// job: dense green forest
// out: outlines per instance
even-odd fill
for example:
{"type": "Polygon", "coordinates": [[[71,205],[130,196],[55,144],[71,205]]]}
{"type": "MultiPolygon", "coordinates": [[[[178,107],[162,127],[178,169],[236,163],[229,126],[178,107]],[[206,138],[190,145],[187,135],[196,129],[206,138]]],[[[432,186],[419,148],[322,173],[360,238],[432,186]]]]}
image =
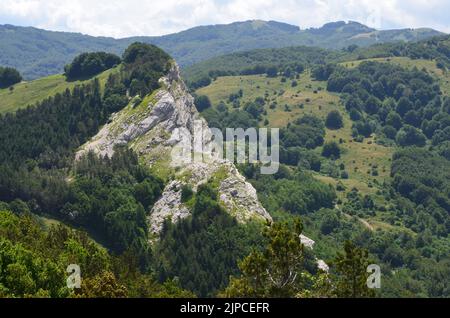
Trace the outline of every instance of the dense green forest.
{"type": "Polygon", "coordinates": [[[450,106],[450,101],[447,97],[442,98],[438,82],[426,72],[417,69],[407,70],[397,66],[372,62],[364,62],[354,69],[347,69],[339,66],[329,75],[327,88],[329,91],[342,93],[342,101],[354,122],[353,127],[353,137],[363,136],[367,137],[375,133],[388,139],[396,141],[399,146],[425,146],[427,137],[432,141],[433,145],[437,146],[450,139],[450,128],[448,124],[450,117],[448,110],[450,106]]]}
{"type": "Polygon", "coordinates": [[[132,253],[128,252],[124,253],[120,256],[113,256],[105,249],[91,239],[86,233],[71,229],[63,224],[48,226],[39,218],[29,213],[6,212],[7,206],[2,205],[0,209],[0,260],[0,297],[97,297],[193,297],[192,293],[181,289],[176,281],[170,280],[160,285],[152,274],[143,274],[139,271],[138,262],[132,253]],[[67,288],[66,284],[67,276],[66,269],[69,264],[78,264],[82,270],[81,274],[83,281],[81,289],[72,290],[67,288]]]}
{"type": "Polygon", "coordinates": [[[157,259],[160,278],[163,281],[172,277],[179,277],[180,284],[185,288],[194,291],[199,297],[214,296],[221,290],[227,286],[230,274],[238,274],[237,262],[250,253],[252,249],[262,245],[262,224],[252,223],[246,225],[240,224],[222,208],[218,201],[216,190],[211,184],[200,187],[194,197],[186,199],[192,207],[192,216],[174,225],[169,221],[165,225],[155,255],[157,259]]]}

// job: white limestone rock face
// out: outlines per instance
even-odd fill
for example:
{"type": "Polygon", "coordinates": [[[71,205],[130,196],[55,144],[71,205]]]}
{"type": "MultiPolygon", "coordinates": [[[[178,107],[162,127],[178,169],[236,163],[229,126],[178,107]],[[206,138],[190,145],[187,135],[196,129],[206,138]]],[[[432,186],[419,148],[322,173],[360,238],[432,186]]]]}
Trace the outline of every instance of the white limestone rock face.
{"type": "Polygon", "coordinates": [[[311,249],[313,249],[315,242],[315,241],[307,237],[302,234],[300,236],[300,240],[302,244],[311,249]]]}
{"type": "Polygon", "coordinates": [[[170,180],[163,192],[162,196],[155,204],[148,217],[149,228],[151,236],[155,237],[160,233],[164,220],[168,218],[175,222],[190,215],[190,211],[181,201],[181,190],[184,184],[188,184],[196,191],[199,185],[207,182],[212,178],[219,178],[219,195],[220,201],[227,211],[240,222],[256,219],[265,220],[273,220],[258,200],[255,188],[239,173],[234,164],[223,159],[218,156],[211,132],[206,122],[197,111],[194,105],[194,101],[180,77],[178,66],[174,64],[169,73],[164,77],[160,79],[161,88],[149,96],[145,97],[140,105],[129,105],[119,112],[112,116],[110,122],[103,127],[98,134],[87,143],[81,147],[76,156],[78,158],[87,152],[92,151],[100,155],[113,156],[115,145],[126,145],[137,152],[141,160],[157,173],[170,172],[170,180]],[[191,153],[185,153],[181,145],[185,142],[191,142],[193,134],[200,131],[203,137],[200,141],[200,146],[193,144],[195,156],[201,156],[203,160],[194,162],[190,160],[191,153]]]}
{"type": "Polygon", "coordinates": [[[151,233],[160,233],[163,223],[168,216],[173,223],[188,216],[190,213],[189,209],[184,206],[181,201],[181,191],[182,183],[178,181],[171,181],[166,187],[162,195],[161,199],[156,202],[149,217],[150,229],[151,233]]]}
{"type": "Polygon", "coordinates": [[[255,214],[271,221],[271,218],[267,211],[263,208],[258,199],[255,188],[249,183],[245,179],[239,172],[233,164],[227,162],[224,164],[228,169],[228,177],[221,182],[219,189],[220,200],[226,207],[229,212],[239,221],[244,222],[252,218],[255,214]]]}
{"type": "MultiPolygon", "coordinates": [[[[313,249],[315,244],[315,241],[309,238],[302,234],[299,236],[301,243],[308,248],[313,249]]],[[[329,267],[325,262],[325,261],[315,258],[316,260],[316,264],[318,269],[323,271],[325,272],[329,272],[329,267]]]]}
{"type": "Polygon", "coordinates": [[[328,273],[329,271],[329,266],[324,262],[326,261],[321,260],[317,260],[317,265],[318,269],[322,270],[323,271],[328,273]]]}

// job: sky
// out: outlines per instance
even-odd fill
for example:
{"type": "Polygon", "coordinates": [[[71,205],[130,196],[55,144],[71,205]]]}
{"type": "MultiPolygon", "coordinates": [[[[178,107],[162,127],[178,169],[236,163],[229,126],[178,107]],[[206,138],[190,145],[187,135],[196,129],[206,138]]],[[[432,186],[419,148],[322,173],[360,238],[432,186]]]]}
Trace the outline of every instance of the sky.
{"type": "Polygon", "coordinates": [[[311,27],[319,27],[328,22],[344,20],[356,21],[378,29],[431,27],[441,31],[450,33],[450,1],[446,0],[302,0],[0,0],[0,24],[10,24],[24,26],[32,26],[49,30],[77,32],[97,36],[109,36],[117,38],[142,35],[148,36],[161,35],[177,32],[200,25],[220,24],[257,19],[284,22],[299,26],[303,29],[311,27]]]}

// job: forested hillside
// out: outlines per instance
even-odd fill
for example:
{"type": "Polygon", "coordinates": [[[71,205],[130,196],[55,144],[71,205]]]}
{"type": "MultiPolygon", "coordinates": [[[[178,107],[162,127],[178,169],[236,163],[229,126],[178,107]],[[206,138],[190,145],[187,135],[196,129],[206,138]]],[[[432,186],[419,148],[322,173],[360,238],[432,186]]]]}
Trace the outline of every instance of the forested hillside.
{"type": "Polygon", "coordinates": [[[353,45],[366,46],[371,44],[398,41],[415,41],[441,34],[431,29],[403,30],[388,30],[378,31],[355,22],[339,22],[326,24],[322,28],[301,30],[298,27],[273,21],[247,21],[223,25],[206,26],[196,27],[179,33],[156,37],[147,36],[117,39],[62,32],[53,32],[29,27],[25,28],[8,25],[0,25],[0,65],[14,67],[18,69],[27,80],[62,73],[64,66],[80,53],[100,51],[117,54],[122,54],[126,47],[136,41],[154,44],[165,50],[175,58],[180,65],[187,66],[219,55],[258,48],[277,48],[296,45],[316,46],[327,48],[338,49],[353,45]]]}
{"type": "Polygon", "coordinates": [[[276,220],[291,220],[294,215],[302,215],[305,233],[316,241],[315,251],[321,258],[328,259],[340,249],[339,243],[350,237],[360,246],[367,248],[370,254],[383,268],[385,286],[380,293],[384,296],[404,297],[417,296],[448,296],[448,280],[450,207],[449,177],[450,165],[448,158],[450,119],[449,78],[447,64],[450,57],[448,49],[448,36],[414,44],[381,45],[353,51],[331,52],[298,48],[252,51],[220,57],[191,67],[185,72],[202,106],[202,113],[213,127],[223,128],[229,125],[243,127],[261,126],[281,128],[280,158],[283,165],[275,176],[260,176],[252,166],[241,166],[242,170],[256,188],[264,205],[276,220]],[[328,194],[324,184],[329,184],[335,193],[328,194]],[[323,184],[315,184],[312,180],[320,180],[323,184]]]}
{"type": "MultiPolygon", "coordinates": [[[[88,156],[74,164],[74,154],[77,148],[97,132],[100,126],[106,122],[111,114],[129,103],[125,90],[137,87],[145,94],[154,90],[159,78],[165,73],[171,58],[157,47],[146,47],[146,58],[137,60],[144,54],[140,44],[134,44],[127,49],[124,58],[127,62],[120,68],[120,72],[110,74],[102,91],[98,78],[94,79],[81,86],[74,87],[16,113],[0,116],[1,127],[0,192],[0,201],[10,202],[3,208],[13,210],[20,214],[48,215],[75,226],[80,226],[97,238],[116,255],[128,254],[136,263],[136,271],[143,270],[149,266],[151,254],[147,242],[147,229],[145,219],[145,211],[156,199],[162,191],[162,182],[140,166],[136,156],[127,150],[119,151],[111,158],[98,158],[94,156],[88,156]]],[[[107,265],[97,264],[101,270],[109,270],[107,265]]],[[[30,275],[34,275],[33,269],[24,268],[30,275]]],[[[13,291],[6,290],[7,295],[14,295],[13,291]]],[[[35,293],[22,291],[22,295],[35,293]]],[[[102,277],[93,278],[94,282],[102,277]]],[[[35,292],[39,292],[38,286],[35,292]]]]}
{"type": "Polygon", "coordinates": [[[127,253],[120,256],[109,255],[107,250],[94,241],[84,232],[74,230],[62,224],[52,225],[46,225],[42,219],[25,211],[19,211],[13,207],[14,213],[5,211],[9,208],[3,204],[0,208],[0,256],[2,260],[0,267],[0,297],[21,297],[58,298],[65,297],[80,298],[152,297],[192,297],[193,294],[178,287],[176,281],[168,281],[160,285],[152,275],[141,273],[136,265],[137,261],[131,253],[127,253]],[[83,269],[82,274],[83,283],[81,289],[76,290],[68,289],[66,284],[67,276],[66,272],[67,264],[77,264],[83,269]]]}
{"type": "Polygon", "coordinates": [[[184,73],[187,80],[195,88],[208,85],[212,79],[218,76],[231,75],[237,75],[262,74],[266,73],[268,68],[281,68],[281,71],[288,66],[299,64],[305,65],[310,64],[322,64],[361,60],[377,58],[402,57],[406,57],[414,59],[432,60],[439,69],[443,70],[449,68],[449,36],[440,36],[423,41],[408,43],[398,42],[390,44],[378,44],[368,47],[349,46],[339,51],[322,50],[312,47],[313,48],[291,46],[277,49],[265,49],[253,50],[220,56],[196,64],[185,68],[184,73]]]}

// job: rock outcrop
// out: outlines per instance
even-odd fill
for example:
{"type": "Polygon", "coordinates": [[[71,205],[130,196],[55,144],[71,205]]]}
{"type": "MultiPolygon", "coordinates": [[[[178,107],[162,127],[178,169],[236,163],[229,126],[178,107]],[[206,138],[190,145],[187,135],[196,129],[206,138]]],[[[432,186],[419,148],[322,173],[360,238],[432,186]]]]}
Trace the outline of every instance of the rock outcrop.
{"type": "Polygon", "coordinates": [[[190,215],[189,209],[181,202],[181,190],[184,185],[189,185],[196,191],[197,187],[213,178],[217,182],[220,201],[226,210],[240,222],[245,222],[252,219],[271,220],[270,216],[258,200],[256,191],[251,184],[247,182],[232,163],[219,157],[211,132],[206,122],[197,111],[194,105],[194,101],[180,77],[178,66],[174,64],[169,73],[164,77],[160,79],[161,88],[144,98],[139,105],[129,105],[119,112],[112,116],[110,122],[103,127],[100,132],[81,148],[77,154],[77,158],[89,151],[93,151],[98,154],[112,156],[115,145],[126,145],[136,151],[142,161],[168,182],[161,198],[157,201],[149,215],[148,221],[152,236],[156,236],[161,230],[164,220],[168,218],[175,222],[190,215]],[[200,156],[204,159],[192,161],[191,153],[183,152],[184,148],[179,146],[191,141],[195,133],[202,135],[200,147],[193,146],[195,156],[200,156]]]}
{"type": "MultiPolygon", "coordinates": [[[[302,234],[300,236],[300,240],[303,245],[308,248],[313,249],[315,244],[315,241],[309,238],[302,234]]],[[[315,258],[317,266],[317,268],[325,272],[329,272],[329,266],[323,260],[316,258],[315,258]]]]}

